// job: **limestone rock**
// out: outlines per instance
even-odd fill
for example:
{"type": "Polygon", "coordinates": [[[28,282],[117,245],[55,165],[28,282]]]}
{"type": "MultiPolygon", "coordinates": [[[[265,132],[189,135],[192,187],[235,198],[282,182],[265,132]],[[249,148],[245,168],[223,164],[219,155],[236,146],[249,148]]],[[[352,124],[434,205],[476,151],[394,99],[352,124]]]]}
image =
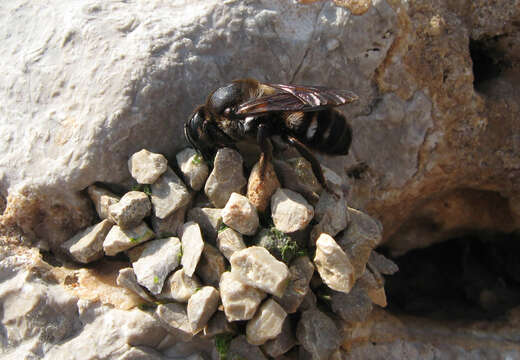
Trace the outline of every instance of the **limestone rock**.
{"type": "Polygon", "coordinates": [[[155,235],[148,227],[145,223],[142,223],[135,228],[127,229],[122,229],[116,225],[111,228],[103,243],[103,248],[106,255],[112,256],[122,251],[126,250],[152,239],[155,235]]]}
{"type": "Polygon", "coordinates": [[[247,197],[259,212],[263,213],[269,205],[272,194],[280,187],[280,183],[274,170],[272,163],[267,161],[263,178],[260,173],[261,160],[254,165],[249,176],[247,190],[247,197]]]}
{"type": "Polygon", "coordinates": [[[298,310],[300,311],[304,311],[316,308],[317,304],[317,298],[313,291],[309,289],[303,299],[298,310]]]}
{"type": "Polygon", "coordinates": [[[311,291],[309,285],[314,272],[314,267],[308,256],[301,256],[292,261],[289,267],[290,277],[290,282],[282,297],[276,298],[277,302],[283,307],[286,312],[290,314],[297,311],[305,297],[307,293],[311,291]]]}
{"type": "Polygon", "coordinates": [[[268,341],[261,347],[265,354],[274,358],[277,358],[287,352],[297,344],[294,332],[290,320],[287,316],[285,320],[284,320],[281,332],[276,338],[268,341]]]}
{"type": "Polygon", "coordinates": [[[176,154],[177,163],[183,175],[185,183],[190,186],[193,190],[198,191],[204,186],[205,182],[208,177],[209,173],[209,168],[208,166],[200,154],[197,153],[193,148],[187,148],[176,154]]]}
{"type": "Polygon", "coordinates": [[[352,208],[348,208],[350,220],[348,228],[338,240],[338,243],[344,251],[348,253],[355,270],[355,277],[358,278],[363,274],[371,252],[376,247],[380,244],[382,237],[382,230],[381,225],[367,214],[352,208]]]}
{"type": "Polygon", "coordinates": [[[116,359],[118,360],[161,360],[163,359],[160,353],[150,348],[136,347],[132,347],[121,356],[116,359]]]}
{"type": "Polygon", "coordinates": [[[154,183],[151,186],[152,195],[151,196],[151,203],[152,201],[155,216],[159,218],[164,219],[175,211],[188,204],[191,199],[191,197],[187,189],[179,177],[174,173],[172,169],[168,168],[164,174],[154,183]]]}
{"type": "Polygon", "coordinates": [[[229,357],[232,359],[239,359],[241,358],[251,360],[267,360],[267,359],[258,346],[255,346],[249,343],[244,335],[240,335],[232,339],[230,344],[229,351],[229,357]]]}
{"type": "Polygon", "coordinates": [[[234,150],[227,148],[223,148],[218,150],[215,157],[213,169],[209,176],[205,185],[205,192],[216,208],[223,208],[233,192],[239,193],[243,193],[247,181],[243,174],[242,165],[243,167],[243,161],[241,155],[234,150]]]}
{"type": "Polygon", "coordinates": [[[203,337],[206,338],[211,339],[220,334],[231,334],[236,332],[236,327],[231,324],[227,319],[225,313],[222,311],[217,311],[211,318],[206,325],[203,330],[203,337]]]}
{"type": "Polygon", "coordinates": [[[210,286],[205,286],[197,290],[190,298],[187,307],[187,312],[192,331],[195,334],[203,329],[217,309],[220,297],[218,290],[210,286]]]}
{"type": "Polygon", "coordinates": [[[289,281],[290,275],[287,266],[283,263],[277,260],[263,247],[253,246],[234,253],[231,258],[231,271],[239,277],[244,283],[279,297],[283,295],[289,281]]]}
{"type": "Polygon", "coordinates": [[[315,240],[322,233],[326,233],[333,237],[346,228],[348,224],[349,216],[347,204],[345,199],[342,193],[338,196],[325,191],[321,195],[315,209],[315,218],[318,222],[318,224],[314,226],[311,237],[315,240]]]}
{"type": "Polygon", "coordinates": [[[153,184],[167,169],[167,159],[161,154],[152,153],[145,149],[142,150],[133,154],[128,161],[128,168],[133,178],[140,184],[153,184]]]}
{"type": "Polygon", "coordinates": [[[340,342],[339,332],[333,320],[317,309],[312,309],[303,312],[297,326],[296,332],[296,336],[299,342],[304,349],[312,354],[312,359],[327,360],[335,350],[339,348],[340,342]]]}
{"type": "Polygon", "coordinates": [[[177,341],[189,341],[193,336],[186,309],[186,305],[175,303],[160,304],[154,312],[154,316],[168,332],[176,337],[177,341]]]}
{"type": "Polygon", "coordinates": [[[213,286],[217,287],[220,280],[220,276],[226,269],[226,265],[224,257],[220,253],[215,247],[209,244],[205,243],[203,251],[196,271],[197,275],[201,278],[204,283],[213,286]]]}
{"type": "Polygon", "coordinates": [[[219,228],[222,223],[222,209],[208,208],[202,208],[194,207],[188,211],[187,218],[188,221],[192,221],[198,223],[201,228],[205,241],[214,244],[216,240],[219,228]]]}
{"type": "Polygon", "coordinates": [[[181,263],[183,267],[184,271],[186,275],[191,277],[194,273],[204,248],[204,243],[199,225],[193,222],[189,222],[184,224],[182,234],[182,256],[181,263]]]}
{"type": "Polygon", "coordinates": [[[159,239],[148,242],[138,260],[132,264],[136,276],[139,283],[154,294],[160,294],[165,280],[169,273],[179,266],[180,260],[181,244],[178,238],[174,237],[159,239]]]}
{"type": "Polygon", "coordinates": [[[246,248],[246,246],[243,240],[242,234],[230,228],[228,228],[219,232],[217,236],[217,246],[221,253],[229,260],[234,252],[246,248]]]}
{"type": "Polygon", "coordinates": [[[109,218],[123,229],[133,228],[142,222],[143,218],[149,215],[151,211],[151,204],[149,198],[144,192],[136,191],[130,191],[123,196],[118,203],[113,204],[109,208],[109,218]]]}
{"type": "Polygon", "coordinates": [[[189,299],[196,291],[202,287],[202,286],[197,276],[193,275],[191,277],[186,275],[184,269],[181,268],[169,276],[166,280],[159,298],[167,300],[170,299],[182,303],[187,303],[189,299]]]}
{"type": "Polygon", "coordinates": [[[391,260],[380,254],[375,251],[371,251],[369,258],[368,263],[372,268],[377,269],[381,274],[390,275],[394,274],[399,270],[397,265],[391,260]]]}
{"type": "Polygon", "coordinates": [[[116,280],[117,285],[124,287],[137,294],[144,300],[149,302],[153,302],[154,300],[139,284],[137,281],[137,278],[133,269],[134,268],[124,268],[119,270],[119,274],[116,280]]]}
{"type": "MultiPolygon", "coordinates": [[[[4,55],[0,60],[2,76],[0,143],[0,204],[7,200],[1,223],[13,224],[56,247],[78,230],[92,223],[92,208],[79,192],[92,183],[119,184],[128,176],[127,158],[141,147],[169,155],[186,146],[181,134],[183,122],[197,104],[203,103],[208,91],[247,73],[263,81],[316,84],[354,90],[361,97],[359,102],[340,109],[350,121],[355,132],[349,156],[317,156],[320,162],[335,169],[351,186],[350,205],[363,209],[384,223],[384,240],[391,250],[407,251],[432,240],[419,231],[404,240],[403,229],[412,226],[420,230],[439,224],[439,213],[429,206],[434,200],[442,210],[439,242],[447,237],[444,224],[454,229],[465,227],[467,217],[453,216],[444,206],[447,192],[472,189],[460,198],[472,209],[469,224],[492,230],[512,228],[507,199],[520,194],[517,178],[519,100],[515,82],[518,54],[517,3],[476,1],[467,6],[445,2],[358,1],[369,6],[362,16],[353,16],[353,1],[320,2],[304,5],[270,0],[260,3],[207,0],[180,7],[164,2],[136,8],[135,2],[113,7],[104,1],[76,6],[61,2],[15,2],[4,9],[2,32],[4,55]],[[367,171],[349,170],[360,161],[366,162],[367,171]],[[281,56],[257,56],[272,50],[281,56]],[[475,206],[471,199],[485,198],[475,206]]],[[[39,356],[49,359],[69,358],[72,353],[87,358],[116,358],[126,350],[127,333],[142,334],[146,316],[102,306],[84,312],[85,302],[72,300],[52,283],[22,281],[14,276],[19,283],[36,287],[17,293],[3,291],[4,314],[13,313],[5,309],[30,293],[46,299],[25,316],[3,319],[13,332],[28,328],[21,346],[5,341],[4,356],[17,359],[39,356]]],[[[483,353],[489,358],[520,357],[517,345],[498,340],[495,329],[485,342],[482,328],[470,347],[461,347],[453,328],[439,327],[421,339],[411,340],[400,334],[395,342],[358,345],[347,355],[353,359],[388,358],[470,358],[483,353]]],[[[11,257],[5,261],[5,273],[13,276],[11,257]]]]}
{"type": "Polygon", "coordinates": [[[365,289],[356,283],[356,284],[348,294],[340,292],[332,292],[331,297],[331,304],[332,310],[344,320],[350,323],[361,322],[365,322],[372,311],[372,301],[365,289]]]}
{"type": "Polygon", "coordinates": [[[103,243],[108,233],[112,227],[112,223],[106,219],[99,223],[88,228],[79,233],[62,245],[62,248],[66,250],[71,256],[75,260],[82,263],[88,263],[97,260],[103,257],[103,243]]]}
{"type": "Polygon", "coordinates": [[[88,192],[89,196],[94,204],[96,211],[98,215],[102,220],[109,218],[109,207],[112,205],[117,203],[120,199],[119,197],[107,190],[102,188],[95,185],[90,185],[88,188],[88,192]]]}
{"type": "Polygon", "coordinates": [[[178,209],[163,219],[159,218],[154,215],[151,216],[151,223],[153,231],[161,238],[173,236],[179,236],[182,229],[182,225],[185,223],[185,217],[188,206],[185,206],[178,209]]]}
{"type": "Polygon", "coordinates": [[[252,318],[261,302],[265,297],[265,293],[257,289],[243,283],[237,275],[231,272],[224,272],[221,277],[219,287],[225,314],[228,320],[229,321],[248,320],[252,318]]]}
{"type": "Polygon", "coordinates": [[[250,203],[247,197],[236,193],[232,193],[229,198],[222,212],[222,219],[223,223],[244,235],[254,235],[259,225],[259,219],[256,208],[250,203]]]}
{"type": "Polygon", "coordinates": [[[281,333],[283,324],[287,315],[287,314],[279,304],[271,298],[262,304],[252,319],[248,321],[246,328],[246,335],[248,343],[255,345],[262,345],[268,340],[274,339],[281,333]]]}
{"type": "Polygon", "coordinates": [[[301,168],[295,165],[300,163],[310,170],[310,163],[302,157],[299,157],[297,162],[292,161],[280,160],[275,159],[273,163],[277,174],[279,175],[282,186],[298,193],[305,197],[312,205],[317,202],[319,198],[318,194],[321,190],[321,187],[312,171],[308,172],[306,168],[303,173],[301,168]],[[308,173],[313,177],[306,177],[308,173]],[[300,177],[304,174],[304,178],[300,177]]]}
{"type": "Polygon", "coordinates": [[[366,293],[372,302],[373,303],[381,307],[386,307],[387,305],[386,292],[385,294],[384,283],[382,277],[377,280],[372,272],[367,269],[360,278],[356,281],[356,287],[360,286],[359,287],[366,291],[366,293]]]}
{"type": "Polygon", "coordinates": [[[271,199],[271,207],[272,217],[276,228],[282,232],[289,233],[301,230],[307,226],[314,216],[314,211],[311,205],[299,194],[291,190],[278,188],[271,199]]]}
{"type": "Polygon", "coordinates": [[[321,234],[316,243],[316,252],[314,262],[322,280],[326,283],[328,287],[334,290],[346,293],[350,291],[353,286],[355,281],[354,274],[355,270],[349,259],[349,258],[333,238],[326,234],[321,234]]]}

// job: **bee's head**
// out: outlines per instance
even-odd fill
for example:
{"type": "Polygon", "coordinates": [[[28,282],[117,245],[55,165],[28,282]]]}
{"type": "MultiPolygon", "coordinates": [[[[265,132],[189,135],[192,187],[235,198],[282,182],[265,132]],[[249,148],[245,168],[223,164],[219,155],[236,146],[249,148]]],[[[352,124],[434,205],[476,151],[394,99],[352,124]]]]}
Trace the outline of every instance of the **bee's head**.
{"type": "Polygon", "coordinates": [[[199,151],[205,160],[210,160],[214,154],[215,148],[213,141],[208,134],[206,115],[206,109],[200,105],[185,123],[184,128],[185,137],[192,147],[199,151]]]}
{"type": "Polygon", "coordinates": [[[234,107],[242,101],[242,87],[240,83],[234,82],[230,84],[219,88],[209,95],[206,105],[207,109],[217,116],[223,115],[227,117],[232,117],[233,113],[234,107]]]}

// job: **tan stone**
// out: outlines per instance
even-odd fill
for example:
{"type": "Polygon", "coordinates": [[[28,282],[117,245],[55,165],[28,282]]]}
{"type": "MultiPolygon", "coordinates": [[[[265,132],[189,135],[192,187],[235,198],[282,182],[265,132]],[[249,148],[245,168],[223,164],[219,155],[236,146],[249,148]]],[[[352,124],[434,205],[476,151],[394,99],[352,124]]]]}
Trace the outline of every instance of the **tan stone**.
{"type": "Polygon", "coordinates": [[[237,275],[231,272],[224,272],[221,277],[219,287],[225,314],[228,320],[229,321],[248,320],[253,317],[261,301],[265,298],[266,294],[264,292],[243,283],[237,275]]]}
{"type": "Polygon", "coordinates": [[[314,260],[314,263],[321,278],[329,288],[341,292],[348,293],[353,286],[355,281],[354,272],[355,270],[347,255],[336,242],[332,237],[326,234],[320,234],[316,243],[316,252],[314,260]]]}
{"type": "Polygon", "coordinates": [[[135,228],[127,229],[121,229],[118,225],[113,226],[107,235],[103,243],[103,248],[106,255],[112,256],[122,251],[127,250],[151,239],[156,235],[153,232],[145,223],[142,223],[135,228]]]}
{"type": "Polygon", "coordinates": [[[153,184],[167,169],[167,159],[161,154],[153,153],[145,149],[142,150],[133,154],[128,161],[128,168],[133,178],[140,184],[153,184]]]}
{"type": "Polygon", "coordinates": [[[261,176],[260,171],[261,160],[257,163],[256,163],[251,171],[248,181],[247,192],[247,197],[249,200],[256,208],[260,212],[264,212],[269,205],[272,194],[281,186],[275,171],[271,162],[266,161],[265,171],[263,177],[261,176]]]}
{"type": "Polygon", "coordinates": [[[250,203],[247,197],[236,193],[232,193],[222,212],[222,219],[223,223],[244,235],[254,235],[259,225],[259,219],[256,208],[250,203]]]}
{"type": "Polygon", "coordinates": [[[283,324],[287,314],[279,304],[274,300],[271,297],[262,304],[253,318],[248,321],[246,328],[246,336],[249,343],[255,345],[262,345],[267,341],[276,338],[281,333],[283,324]]]}
{"type": "Polygon", "coordinates": [[[290,278],[290,274],[288,268],[284,263],[279,261],[264,248],[256,246],[253,246],[234,253],[231,258],[231,271],[239,277],[244,283],[274,295],[281,297],[284,293],[290,278]]]}

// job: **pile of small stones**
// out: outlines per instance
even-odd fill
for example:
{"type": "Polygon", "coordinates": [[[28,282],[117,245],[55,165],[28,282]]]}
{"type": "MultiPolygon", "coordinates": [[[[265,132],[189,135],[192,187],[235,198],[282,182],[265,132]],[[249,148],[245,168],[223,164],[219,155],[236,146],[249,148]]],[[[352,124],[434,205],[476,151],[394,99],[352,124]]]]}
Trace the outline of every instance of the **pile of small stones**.
{"type": "Polygon", "coordinates": [[[98,185],[89,186],[88,191],[101,221],[77,234],[61,246],[74,261],[86,264],[108,256],[127,257],[131,266],[118,271],[117,284],[136,293],[165,329],[180,341],[189,341],[195,336],[215,339],[214,358],[240,359],[293,358],[329,359],[338,356],[345,326],[366,320],[374,305],[386,306],[383,275],[397,272],[396,265],[373,250],[381,242],[382,228],[378,222],[363,212],[348,207],[344,197],[342,179],[330,169],[322,167],[331,192],[322,190],[305,158],[275,160],[267,165],[261,175],[261,166],[257,162],[246,179],[242,156],[234,149],[224,148],[217,151],[212,170],[194,149],[187,148],[176,155],[176,163],[171,166],[163,155],[140,150],[127,161],[130,173],[138,185],[121,197],[98,185]]]}

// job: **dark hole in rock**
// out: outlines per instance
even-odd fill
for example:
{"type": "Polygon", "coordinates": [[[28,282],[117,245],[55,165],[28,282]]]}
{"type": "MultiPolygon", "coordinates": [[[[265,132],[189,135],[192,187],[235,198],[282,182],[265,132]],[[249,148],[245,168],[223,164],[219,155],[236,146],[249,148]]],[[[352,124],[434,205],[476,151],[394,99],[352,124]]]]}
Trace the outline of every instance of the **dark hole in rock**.
{"type": "Polygon", "coordinates": [[[483,85],[488,81],[499,76],[508,66],[507,62],[505,59],[504,54],[498,47],[497,43],[500,37],[498,36],[492,38],[480,40],[470,40],[469,46],[470,54],[473,63],[474,87],[477,91],[482,92],[484,87],[483,85]]]}
{"type": "Polygon", "coordinates": [[[480,233],[457,238],[422,249],[415,249],[398,258],[393,259],[399,267],[399,271],[394,275],[386,277],[386,288],[388,298],[389,310],[395,314],[407,314],[441,320],[492,320],[503,316],[512,308],[520,305],[520,262],[517,257],[520,252],[520,234],[485,234],[480,233]]]}

